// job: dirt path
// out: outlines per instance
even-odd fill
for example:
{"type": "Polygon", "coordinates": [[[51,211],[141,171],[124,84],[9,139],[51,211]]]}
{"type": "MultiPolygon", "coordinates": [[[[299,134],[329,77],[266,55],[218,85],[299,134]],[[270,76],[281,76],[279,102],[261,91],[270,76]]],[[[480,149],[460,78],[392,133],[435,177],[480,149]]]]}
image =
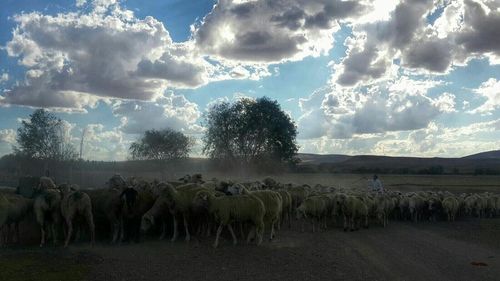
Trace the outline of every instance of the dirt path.
{"type": "MultiPolygon", "coordinates": [[[[84,280],[250,280],[450,280],[499,280],[500,272],[500,218],[491,220],[470,220],[453,223],[440,222],[432,223],[427,222],[415,224],[402,222],[393,222],[385,229],[375,226],[369,229],[350,233],[346,233],[337,228],[320,233],[301,233],[296,230],[282,230],[277,241],[265,242],[262,246],[246,245],[232,246],[228,239],[222,242],[219,249],[211,249],[212,238],[189,243],[148,240],[139,244],[131,244],[116,246],[100,244],[91,249],[85,244],[73,246],[66,250],[60,248],[40,250],[29,249],[8,249],[0,255],[0,270],[4,256],[11,261],[24,256],[28,250],[31,257],[45,258],[58,257],[69,265],[73,262],[79,265],[85,265],[81,271],[86,273],[84,280]],[[487,266],[474,266],[470,262],[482,262],[487,266]]],[[[10,277],[2,278],[0,271],[0,280],[15,280],[10,277]]]]}
{"type": "Polygon", "coordinates": [[[88,280],[161,280],[167,277],[172,280],[369,280],[499,280],[500,272],[500,246],[498,242],[500,229],[491,227],[500,224],[500,220],[490,220],[485,227],[475,220],[450,224],[443,222],[414,224],[397,222],[384,229],[377,227],[352,233],[344,233],[336,228],[322,233],[301,233],[294,230],[281,232],[280,239],[271,243],[266,243],[261,247],[243,245],[233,246],[226,242],[218,249],[212,249],[208,240],[189,244],[162,242],[148,242],[137,245],[126,245],[122,247],[113,247],[103,246],[95,248],[92,252],[102,257],[103,261],[91,269],[88,280]],[[482,240],[473,229],[482,233],[493,232],[482,240]],[[488,266],[473,266],[470,262],[483,262],[488,266]],[[455,234],[461,230],[461,234],[455,234]]]}

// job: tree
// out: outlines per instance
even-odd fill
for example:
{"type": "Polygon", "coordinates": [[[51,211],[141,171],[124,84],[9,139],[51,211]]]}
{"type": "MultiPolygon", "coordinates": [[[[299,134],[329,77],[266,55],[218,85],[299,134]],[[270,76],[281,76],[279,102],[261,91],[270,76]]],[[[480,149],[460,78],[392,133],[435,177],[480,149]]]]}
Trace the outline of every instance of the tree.
{"type": "Polygon", "coordinates": [[[241,99],[232,104],[225,102],[214,105],[205,116],[205,125],[207,129],[204,138],[204,153],[214,159],[238,161],[248,164],[257,162],[261,160],[286,161],[293,161],[298,149],[296,142],[297,129],[294,123],[288,115],[282,111],[280,105],[266,97],[255,99],[241,99]]]}
{"type": "Polygon", "coordinates": [[[131,144],[130,149],[131,155],[133,159],[162,160],[166,160],[179,159],[188,157],[190,151],[193,144],[193,140],[180,132],[169,129],[162,130],[147,130],[141,138],[131,144]]]}
{"type": "Polygon", "coordinates": [[[17,142],[19,146],[14,148],[16,154],[26,156],[30,158],[49,160],[71,160],[76,159],[77,155],[74,147],[70,142],[70,137],[63,121],[44,109],[38,109],[31,114],[29,120],[23,120],[21,126],[17,131],[17,142]]]}

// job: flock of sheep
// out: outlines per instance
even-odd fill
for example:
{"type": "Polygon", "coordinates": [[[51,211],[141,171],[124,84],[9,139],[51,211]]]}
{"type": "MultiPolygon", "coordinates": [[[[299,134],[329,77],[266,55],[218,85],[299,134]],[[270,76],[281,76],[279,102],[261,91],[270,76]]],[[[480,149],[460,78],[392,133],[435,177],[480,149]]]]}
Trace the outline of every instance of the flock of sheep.
{"type": "Polygon", "coordinates": [[[238,183],[213,179],[205,182],[200,174],[184,176],[179,182],[152,182],[130,178],[126,180],[119,175],[115,175],[107,182],[108,188],[81,191],[76,185],[64,184],[56,186],[51,178],[42,177],[34,188],[32,199],[16,194],[0,194],[0,227],[3,242],[19,241],[19,223],[33,213],[41,232],[41,248],[50,236],[56,245],[59,232],[63,231],[65,238],[64,246],[68,246],[74,233],[79,236],[82,229],[87,228],[92,245],[95,240],[96,224],[108,229],[112,243],[129,240],[139,241],[140,235],[158,229],[162,240],[172,227],[172,242],[179,237],[179,225],[182,225],[186,242],[193,236],[210,236],[215,231],[214,247],[218,246],[223,229],[227,228],[235,245],[239,236],[249,242],[262,243],[265,231],[269,229],[269,240],[274,239],[284,223],[290,228],[292,221],[300,221],[302,232],[306,221],[311,223],[313,233],[338,225],[343,225],[344,231],[355,231],[362,226],[367,228],[371,222],[385,227],[390,219],[418,221],[423,220],[444,220],[453,221],[458,217],[472,216],[482,218],[500,215],[500,195],[490,193],[456,194],[445,191],[432,192],[424,191],[403,193],[394,191],[379,193],[363,190],[338,188],[320,185],[312,186],[280,183],[269,177],[261,181],[238,183]]]}

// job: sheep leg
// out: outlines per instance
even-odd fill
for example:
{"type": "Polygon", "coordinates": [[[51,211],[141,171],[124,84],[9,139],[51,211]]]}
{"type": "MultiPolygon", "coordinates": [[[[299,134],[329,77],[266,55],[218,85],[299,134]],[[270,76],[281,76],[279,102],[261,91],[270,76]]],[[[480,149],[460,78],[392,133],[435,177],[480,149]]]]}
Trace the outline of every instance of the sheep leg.
{"type": "Polygon", "coordinates": [[[262,242],[265,228],[265,224],[263,222],[260,226],[259,224],[257,228],[256,226],[256,233],[258,237],[257,244],[258,245],[260,245],[262,242]]]}
{"type": "MultiPolygon", "coordinates": [[[[124,218],[120,218],[119,220],[119,224],[120,234],[119,242],[123,242],[125,238],[125,223],[123,219],[124,218]]],[[[126,235],[128,236],[128,234],[126,235]]],[[[128,239],[128,237],[126,238],[128,239]]],[[[127,222],[128,224],[128,221],[127,222]]]]}
{"type": "Polygon", "coordinates": [[[190,240],[189,226],[188,221],[186,215],[183,215],[183,219],[185,230],[186,235],[185,240],[185,241],[189,242],[190,240]]]}
{"type": "Polygon", "coordinates": [[[117,242],[119,234],[120,228],[120,222],[118,221],[116,221],[112,223],[113,232],[113,236],[112,241],[113,244],[117,242]]]}
{"type": "Polygon", "coordinates": [[[270,241],[274,239],[275,235],[275,225],[276,221],[273,221],[271,224],[271,230],[270,237],[270,241]]]}
{"type": "Polygon", "coordinates": [[[15,225],[15,243],[19,243],[20,241],[19,223],[20,222],[16,222],[15,225]]]}
{"type": "MultiPolygon", "coordinates": [[[[256,230],[255,225],[249,232],[247,238],[247,243],[251,243],[250,242],[254,235],[255,232],[256,234],[256,230]]],[[[243,236],[243,233],[242,234],[243,236]]]]}
{"type": "Polygon", "coordinates": [[[173,226],[174,228],[173,233],[173,237],[171,238],[171,242],[177,241],[176,240],[178,236],[178,232],[176,216],[174,214],[173,219],[173,226]]]}
{"type": "Polygon", "coordinates": [[[163,240],[165,238],[166,234],[166,224],[164,220],[162,220],[162,229],[161,234],[159,240],[163,240]]]}
{"type": "Polygon", "coordinates": [[[71,238],[71,237],[73,230],[73,226],[71,218],[67,218],[69,219],[66,219],[67,228],[68,228],[66,237],[64,245],[64,247],[67,247],[71,238]]]}
{"type": "Polygon", "coordinates": [[[347,224],[348,226],[348,221],[346,220],[348,220],[346,215],[343,216],[344,220],[344,227],[343,225],[344,231],[347,231],[348,227],[347,224]]]}
{"type": "Polygon", "coordinates": [[[217,230],[215,242],[214,241],[213,247],[216,248],[218,247],[219,239],[221,233],[223,228],[223,223],[220,223],[220,224],[217,230]]]}
{"type": "Polygon", "coordinates": [[[228,228],[232,236],[233,240],[233,245],[236,245],[237,243],[237,238],[235,234],[231,225],[232,224],[228,224],[228,228]]]}
{"type": "Polygon", "coordinates": [[[40,247],[43,247],[45,243],[45,226],[43,222],[40,225],[41,234],[40,247]]]}
{"type": "Polygon", "coordinates": [[[241,222],[237,223],[239,224],[240,235],[242,239],[245,239],[245,237],[243,229],[243,223],[241,222]]]}
{"type": "Polygon", "coordinates": [[[86,213],[86,220],[89,228],[91,243],[92,247],[95,243],[95,225],[93,219],[92,211],[90,210],[89,209],[86,213]]]}

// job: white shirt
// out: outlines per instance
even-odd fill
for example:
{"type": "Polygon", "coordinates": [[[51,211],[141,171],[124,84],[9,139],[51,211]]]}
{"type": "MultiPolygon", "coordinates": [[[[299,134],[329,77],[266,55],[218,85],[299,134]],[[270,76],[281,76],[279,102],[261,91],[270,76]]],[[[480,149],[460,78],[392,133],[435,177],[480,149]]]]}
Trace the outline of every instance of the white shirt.
{"type": "Polygon", "coordinates": [[[380,191],[378,192],[384,191],[384,189],[381,180],[377,178],[378,179],[371,180],[370,186],[372,191],[380,191]]]}

